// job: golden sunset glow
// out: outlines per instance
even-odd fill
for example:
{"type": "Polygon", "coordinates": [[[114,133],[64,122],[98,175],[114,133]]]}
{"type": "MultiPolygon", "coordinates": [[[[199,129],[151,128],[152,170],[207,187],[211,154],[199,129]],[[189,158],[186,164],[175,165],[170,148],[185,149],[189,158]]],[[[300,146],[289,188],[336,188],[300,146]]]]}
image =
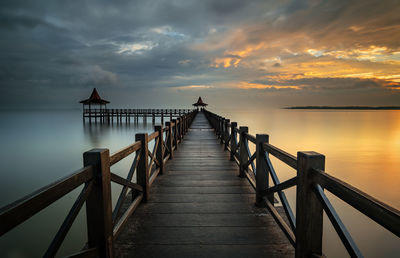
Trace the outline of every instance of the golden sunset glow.
{"type": "MultiPolygon", "coordinates": [[[[321,17],[313,17],[312,12],[320,8],[319,4],[315,3],[310,10],[306,9],[293,15],[271,17],[267,16],[260,21],[254,21],[219,32],[214,28],[202,41],[194,43],[191,48],[200,53],[204,53],[208,60],[208,67],[226,78],[214,83],[222,88],[233,88],[245,90],[267,90],[271,95],[273,91],[280,92],[293,90],[300,91],[315,92],[326,95],[327,99],[335,100],[327,96],[333,92],[337,92],[353,94],[353,104],[364,98],[373,99],[372,92],[378,93],[381,103],[387,103],[383,98],[390,96],[397,100],[400,86],[400,25],[389,21],[399,15],[394,9],[383,13],[374,13],[374,19],[367,19],[362,23],[349,13],[341,14],[340,20],[325,20],[321,17]]],[[[354,10],[360,12],[359,8],[369,14],[372,10],[354,6],[354,10]]]]}
{"type": "MultiPolygon", "coordinates": [[[[5,39],[0,42],[4,61],[0,71],[0,83],[2,87],[0,106],[17,103],[24,96],[30,96],[20,102],[39,106],[46,99],[60,98],[64,101],[63,96],[72,96],[70,90],[83,91],[88,87],[95,87],[114,94],[114,89],[126,89],[132,92],[151,90],[159,94],[158,98],[160,102],[167,96],[180,101],[190,95],[209,95],[221,106],[233,103],[227,100],[232,97],[245,102],[250,98],[259,98],[259,103],[276,107],[292,105],[400,105],[400,25],[399,20],[400,6],[398,2],[389,0],[375,1],[234,1],[177,1],[136,6],[135,2],[121,4],[129,15],[116,15],[118,8],[113,8],[114,3],[104,8],[87,10],[86,16],[73,21],[54,5],[54,12],[42,13],[37,10],[20,10],[17,4],[5,9],[1,29],[5,39]],[[36,92],[62,90],[63,94],[30,94],[32,88],[36,92]],[[221,102],[216,96],[228,96],[221,102]],[[174,10],[170,16],[169,10],[174,10]]],[[[154,97],[144,97],[134,93],[134,100],[126,98],[126,94],[119,93],[125,103],[149,103],[154,97]]],[[[71,8],[81,10],[80,5],[71,8]]],[[[74,11],[70,16],[80,12],[74,11]]]]}
{"type": "Polygon", "coordinates": [[[226,69],[255,68],[273,71],[275,74],[269,74],[264,77],[261,73],[258,78],[253,78],[253,81],[257,80],[261,81],[265,79],[276,82],[278,84],[266,84],[243,81],[233,87],[244,89],[265,89],[274,88],[278,89],[283,88],[300,89],[304,86],[295,82],[302,79],[341,78],[350,78],[370,81],[380,85],[380,86],[394,90],[400,90],[400,52],[392,50],[385,46],[378,46],[372,45],[366,48],[354,48],[346,50],[320,50],[308,48],[300,51],[296,50],[292,51],[286,46],[278,52],[287,52],[280,56],[271,52],[270,46],[261,42],[257,45],[246,45],[240,49],[237,45],[235,50],[226,50],[223,57],[217,57],[211,62],[210,66],[215,68],[226,69]],[[290,82],[294,82],[295,84],[291,85],[290,82]]]}

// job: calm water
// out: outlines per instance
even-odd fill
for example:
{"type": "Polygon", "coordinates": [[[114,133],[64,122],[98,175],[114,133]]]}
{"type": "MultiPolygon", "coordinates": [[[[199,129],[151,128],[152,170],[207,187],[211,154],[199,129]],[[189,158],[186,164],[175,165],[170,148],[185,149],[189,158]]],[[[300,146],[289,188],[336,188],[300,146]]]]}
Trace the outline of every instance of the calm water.
{"type": "MultiPolygon", "coordinates": [[[[233,112],[225,110],[215,110],[220,114],[242,125],[248,125],[251,134],[262,133],[269,134],[271,143],[293,154],[300,150],[313,150],[326,155],[326,171],[379,199],[399,209],[400,201],[400,111],[304,111],[271,109],[260,112],[233,112]]],[[[80,111],[34,112],[4,112],[0,113],[1,170],[0,193],[0,205],[2,206],[72,172],[82,166],[82,152],[97,147],[109,148],[111,153],[133,142],[135,133],[139,132],[152,131],[153,124],[99,126],[101,125],[83,125],[80,111]]],[[[74,201],[79,188],[17,228],[0,238],[1,257],[37,257],[44,252],[74,201]],[[24,244],[18,246],[17,242],[24,244]]],[[[367,218],[333,196],[328,195],[343,221],[366,257],[396,257],[400,252],[400,240],[367,218]]],[[[86,240],[85,212],[83,208],[59,253],[64,255],[80,249],[86,240]]],[[[343,257],[346,253],[327,218],[325,218],[324,241],[324,252],[329,257],[343,257]]],[[[276,172],[282,181],[295,175],[295,171],[279,161],[273,160],[276,172]]],[[[125,176],[133,157],[129,157],[112,168],[113,172],[125,176]]],[[[294,188],[285,191],[294,210],[295,204],[294,188]]],[[[113,185],[113,192],[117,193],[120,187],[113,185]]]]}

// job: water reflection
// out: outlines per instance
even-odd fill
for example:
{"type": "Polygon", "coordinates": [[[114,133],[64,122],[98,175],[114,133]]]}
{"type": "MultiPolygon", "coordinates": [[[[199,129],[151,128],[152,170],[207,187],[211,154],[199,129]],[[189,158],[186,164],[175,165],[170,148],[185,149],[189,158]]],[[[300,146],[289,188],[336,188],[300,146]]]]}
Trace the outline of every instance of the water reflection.
{"type": "MultiPolygon", "coordinates": [[[[326,170],[335,176],[359,188],[373,196],[400,209],[400,111],[338,111],[263,110],[262,112],[229,110],[214,110],[219,114],[239,123],[237,125],[248,125],[251,134],[262,133],[269,133],[271,143],[293,154],[300,150],[314,150],[326,155],[326,170]]],[[[136,133],[152,132],[154,127],[149,118],[147,123],[102,123],[82,123],[81,111],[59,112],[44,112],[0,112],[0,141],[3,147],[0,152],[2,167],[2,180],[0,184],[0,202],[6,204],[66,175],[82,166],[82,153],[93,148],[109,148],[112,153],[134,142],[136,133]],[[23,162],[21,162],[21,150],[23,150],[23,162]]],[[[0,239],[1,257],[41,256],[74,200],[74,192],[47,210],[0,239]],[[23,248],[16,243],[24,243],[23,248]]],[[[396,257],[400,251],[399,239],[333,196],[329,195],[331,201],[366,257],[396,257]]],[[[86,238],[83,212],[79,217],[61,251],[61,255],[70,253],[79,249],[86,238]]],[[[328,257],[338,257],[345,256],[345,252],[328,220],[324,219],[324,251],[328,257]]],[[[276,171],[282,182],[292,177],[297,172],[276,159],[272,159],[276,171]]],[[[114,173],[125,176],[133,160],[133,154],[111,168],[114,173]]],[[[286,191],[291,206],[295,207],[295,188],[286,191]]],[[[113,185],[113,201],[118,191],[118,187],[113,185]]],[[[160,124],[161,120],[157,119],[154,124],[160,124]]]]}
{"type": "MultiPolygon", "coordinates": [[[[82,166],[82,153],[93,148],[108,148],[112,153],[134,142],[136,133],[152,132],[154,127],[150,120],[146,123],[119,123],[107,124],[82,122],[82,116],[80,111],[39,111],[37,112],[0,112],[0,141],[3,147],[0,151],[2,179],[0,183],[0,205],[3,206],[52,182],[71,173],[82,166]]],[[[0,238],[0,257],[40,257],[44,253],[77,196],[79,189],[77,189],[5,235],[0,238]]],[[[86,231],[85,212],[83,208],[61,248],[59,255],[64,256],[79,250],[86,241],[86,231]]],[[[125,177],[133,160],[133,154],[112,167],[113,172],[125,177]]],[[[120,188],[116,184],[112,184],[113,204],[118,196],[120,188]]],[[[158,124],[162,121],[156,120],[154,124],[158,124]]]]}
{"type": "MultiPolygon", "coordinates": [[[[92,146],[101,146],[104,142],[104,138],[109,138],[113,136],[130,134],[134,137],[134,133],[146,133],[144,132],[150,133],[154,131],[154,126],[161,123],[161,119],[157,119],[154,123],[150,121],[145,123],[139,122],[128,122],[116,123],[118,122],[110,123],[95,123],[83,122],[83,132],[86,138],[92,146]]],[[[130,142],[127,142],[126,145],[130,145],[130,142]]]]}
{"type": "MultiPolygon", "coordinates": [[[[295,155],[299,151],[306,151],[311,150],[319,152],[326,156],[326,168],[327,172],[400,210],[400,111],[321,111],[299,110],[280,110],[272,109],[261,112],[247,111],[240,111],[236,112],[221,110],[216,112],[236,122],[240,125],[247,125],[251,134],[262,133],[269,134],[271,143],[295,155]]],[[[400,252],[399,239],[342,201],[329,194],[332,203],[363,253],[367,257],[396,257],[400,252]]],[[[346,256],[346,252],[326,216],[324,222],[324,252],[329,257],[339,257],[346,256]]],[[[294,176],[296,172],[278,160],[271,159],[282,182],[294,176]]],[[[293,208],[295,211],[295,188],[285,191],[293,208]]]]}

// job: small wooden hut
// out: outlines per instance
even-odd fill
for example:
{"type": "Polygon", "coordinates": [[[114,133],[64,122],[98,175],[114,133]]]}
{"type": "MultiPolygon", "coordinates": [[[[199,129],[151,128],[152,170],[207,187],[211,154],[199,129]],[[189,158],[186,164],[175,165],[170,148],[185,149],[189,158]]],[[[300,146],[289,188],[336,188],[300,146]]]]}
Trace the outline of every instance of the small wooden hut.
{"type": "Polygon", "coordinates": [[[97,88],[94,88],[89,98],[81,101],[79,102],[83,104],[83,110],[85,110],[85,107],[88,106],[89,108],[89,114],[91,111],[91,105],[100,106],[100,110],[102,110],[106,109],[106,105],[110,102],[101,98],[96,89],[97,88]]]}
{"type": "Polygon", "coordinates": [[[193,104],[192,105],[196,107],[197,107],[198,110],[200,106],[202,109],[209,104],[204,103],[201,97],[199,97],[197,102],[193,104]]]}

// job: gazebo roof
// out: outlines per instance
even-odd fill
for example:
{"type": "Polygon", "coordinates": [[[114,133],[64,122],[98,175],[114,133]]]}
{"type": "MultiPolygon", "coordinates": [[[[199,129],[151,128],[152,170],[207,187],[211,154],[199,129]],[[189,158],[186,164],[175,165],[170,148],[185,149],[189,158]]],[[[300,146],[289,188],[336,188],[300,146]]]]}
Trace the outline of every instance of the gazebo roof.
{"type": "Polygon", "coordinates": [[[87,99],[80,101],[80,103],[85,104],[98,104],[103,105],[101,104],[106,104],[110,103],[109,101],[102,99],[101,98],[98,93],[96,89],[97,88],[94,88],[90,97],[87,99]]]}
{"type": "Polygon", "coordinates": [[[196,103],[192,104],[192,105],[197,107],[198,106],[206,106],[209,104],[204,103],[201,98],[200,96],[198,100],[196,103]]]}

